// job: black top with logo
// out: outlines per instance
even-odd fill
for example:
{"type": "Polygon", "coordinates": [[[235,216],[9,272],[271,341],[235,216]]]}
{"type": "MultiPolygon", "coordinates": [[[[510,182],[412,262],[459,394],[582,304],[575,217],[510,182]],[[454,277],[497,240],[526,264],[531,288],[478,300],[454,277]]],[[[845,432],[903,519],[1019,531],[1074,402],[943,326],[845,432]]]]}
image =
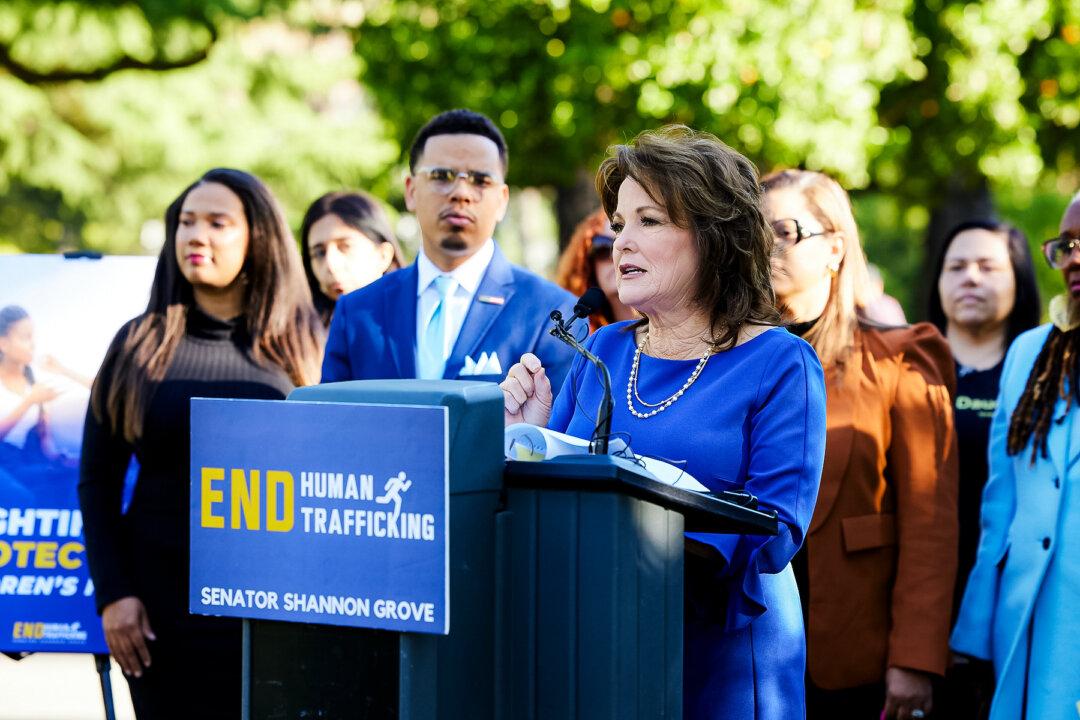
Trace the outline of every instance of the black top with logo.
{"type": "Polygon", "coordinates": [[[977,370],[957,364],[957,392],[955,400],[955,426],[958,440],[959,464],[959,560],[954,609],[954,615],[973,565],[979,540],[981,497],[988,475],[988,444],[991,421],[996,407],[1003,361],[990,369],[977,370]]]}

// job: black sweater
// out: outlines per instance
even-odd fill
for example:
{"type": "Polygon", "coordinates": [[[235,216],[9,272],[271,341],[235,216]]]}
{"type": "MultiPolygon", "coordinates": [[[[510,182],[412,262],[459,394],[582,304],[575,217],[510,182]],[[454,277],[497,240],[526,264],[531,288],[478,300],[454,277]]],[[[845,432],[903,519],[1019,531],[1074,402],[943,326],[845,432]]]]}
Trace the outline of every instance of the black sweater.
{"type": "MultiPolygon", "coordinates": [[[[139,565],[132,546],[141,543],[168,548],[172,557],[186,558],[188,554],[190,490],[190,401],[191,397],[281,399],[294,387],[286,373],[279,368],[254,362],[245,349],[250,343],[239,319],[226,323],[193,308],[189,309],[187,327],[165,376],[150,401],[141,437],[132,445],[110,430],[108,422],[98,422],[91,409],[86,416],[82,449],[79,492],[90,573],[95,585],[96,601],[99,612],[111,602],[129,595],[140,595],[139,565]],[[124,479],[132,454],[140,465],[133,497],[126,514],[120,514],[124,479]]],[[[114,362],[134,321],[123,327],[111,344],[96,382],[108,384],[114,362]]],[[[174,572],[188,574],[186,561],[174,572]]]]}

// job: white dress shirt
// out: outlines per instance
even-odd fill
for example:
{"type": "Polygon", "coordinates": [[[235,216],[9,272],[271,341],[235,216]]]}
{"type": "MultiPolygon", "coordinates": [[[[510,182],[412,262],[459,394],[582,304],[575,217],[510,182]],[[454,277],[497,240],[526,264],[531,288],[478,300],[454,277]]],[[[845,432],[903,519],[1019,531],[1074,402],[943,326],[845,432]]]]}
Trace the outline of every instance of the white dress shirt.
{"type": "Polygon", "coordinates": [[[454,279],[457,284],[447,303],[445,311],[446,346],[442,355],[447,358],[457,339],[473,299],[494,254],[495,248],[493,239],[488,239],[476,253],[458,267],[449,272],[442,271],[420,250],[417,260],[418,277],[417,294],[417,358],[420,353],[428,323],[436,308],[439,298],[433,282],[438,275],[446,275],[454,279]]]}

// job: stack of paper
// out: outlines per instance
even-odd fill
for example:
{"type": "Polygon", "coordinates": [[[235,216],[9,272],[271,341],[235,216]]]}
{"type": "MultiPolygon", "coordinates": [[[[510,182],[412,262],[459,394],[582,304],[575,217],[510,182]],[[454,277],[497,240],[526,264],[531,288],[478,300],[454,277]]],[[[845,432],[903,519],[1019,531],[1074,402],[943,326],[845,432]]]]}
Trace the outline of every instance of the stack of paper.
{"type": "MultiPolygon", "coordinates": [[[[589,453],[589,441],[527,423],[518,423],[506,427],[504,437],[505,459],[523,461],[540,461],[566,455],[584,455],[589,453]]],[[[633,454],[621,438],[613,438],[610,443],[611,454],[622,457],[635,458],[645,470],[659,481],[674,487],[700,492],[709,492],[708,488],[677,466],[657,459],[633,454]]]]}

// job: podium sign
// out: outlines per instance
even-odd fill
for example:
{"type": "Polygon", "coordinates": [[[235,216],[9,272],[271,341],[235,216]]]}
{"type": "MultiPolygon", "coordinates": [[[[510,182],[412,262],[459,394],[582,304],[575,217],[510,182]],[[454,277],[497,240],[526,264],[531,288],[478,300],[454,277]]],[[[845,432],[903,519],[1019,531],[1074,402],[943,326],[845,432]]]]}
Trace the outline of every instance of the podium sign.
{"type": "Polygon", "coordinates": [[[191,613],[439,634],[449,633],[448,570],[448,412],[446,407],[239,400],[192,399],[191,411],[191,558],[189,606],[191,613]]]}

